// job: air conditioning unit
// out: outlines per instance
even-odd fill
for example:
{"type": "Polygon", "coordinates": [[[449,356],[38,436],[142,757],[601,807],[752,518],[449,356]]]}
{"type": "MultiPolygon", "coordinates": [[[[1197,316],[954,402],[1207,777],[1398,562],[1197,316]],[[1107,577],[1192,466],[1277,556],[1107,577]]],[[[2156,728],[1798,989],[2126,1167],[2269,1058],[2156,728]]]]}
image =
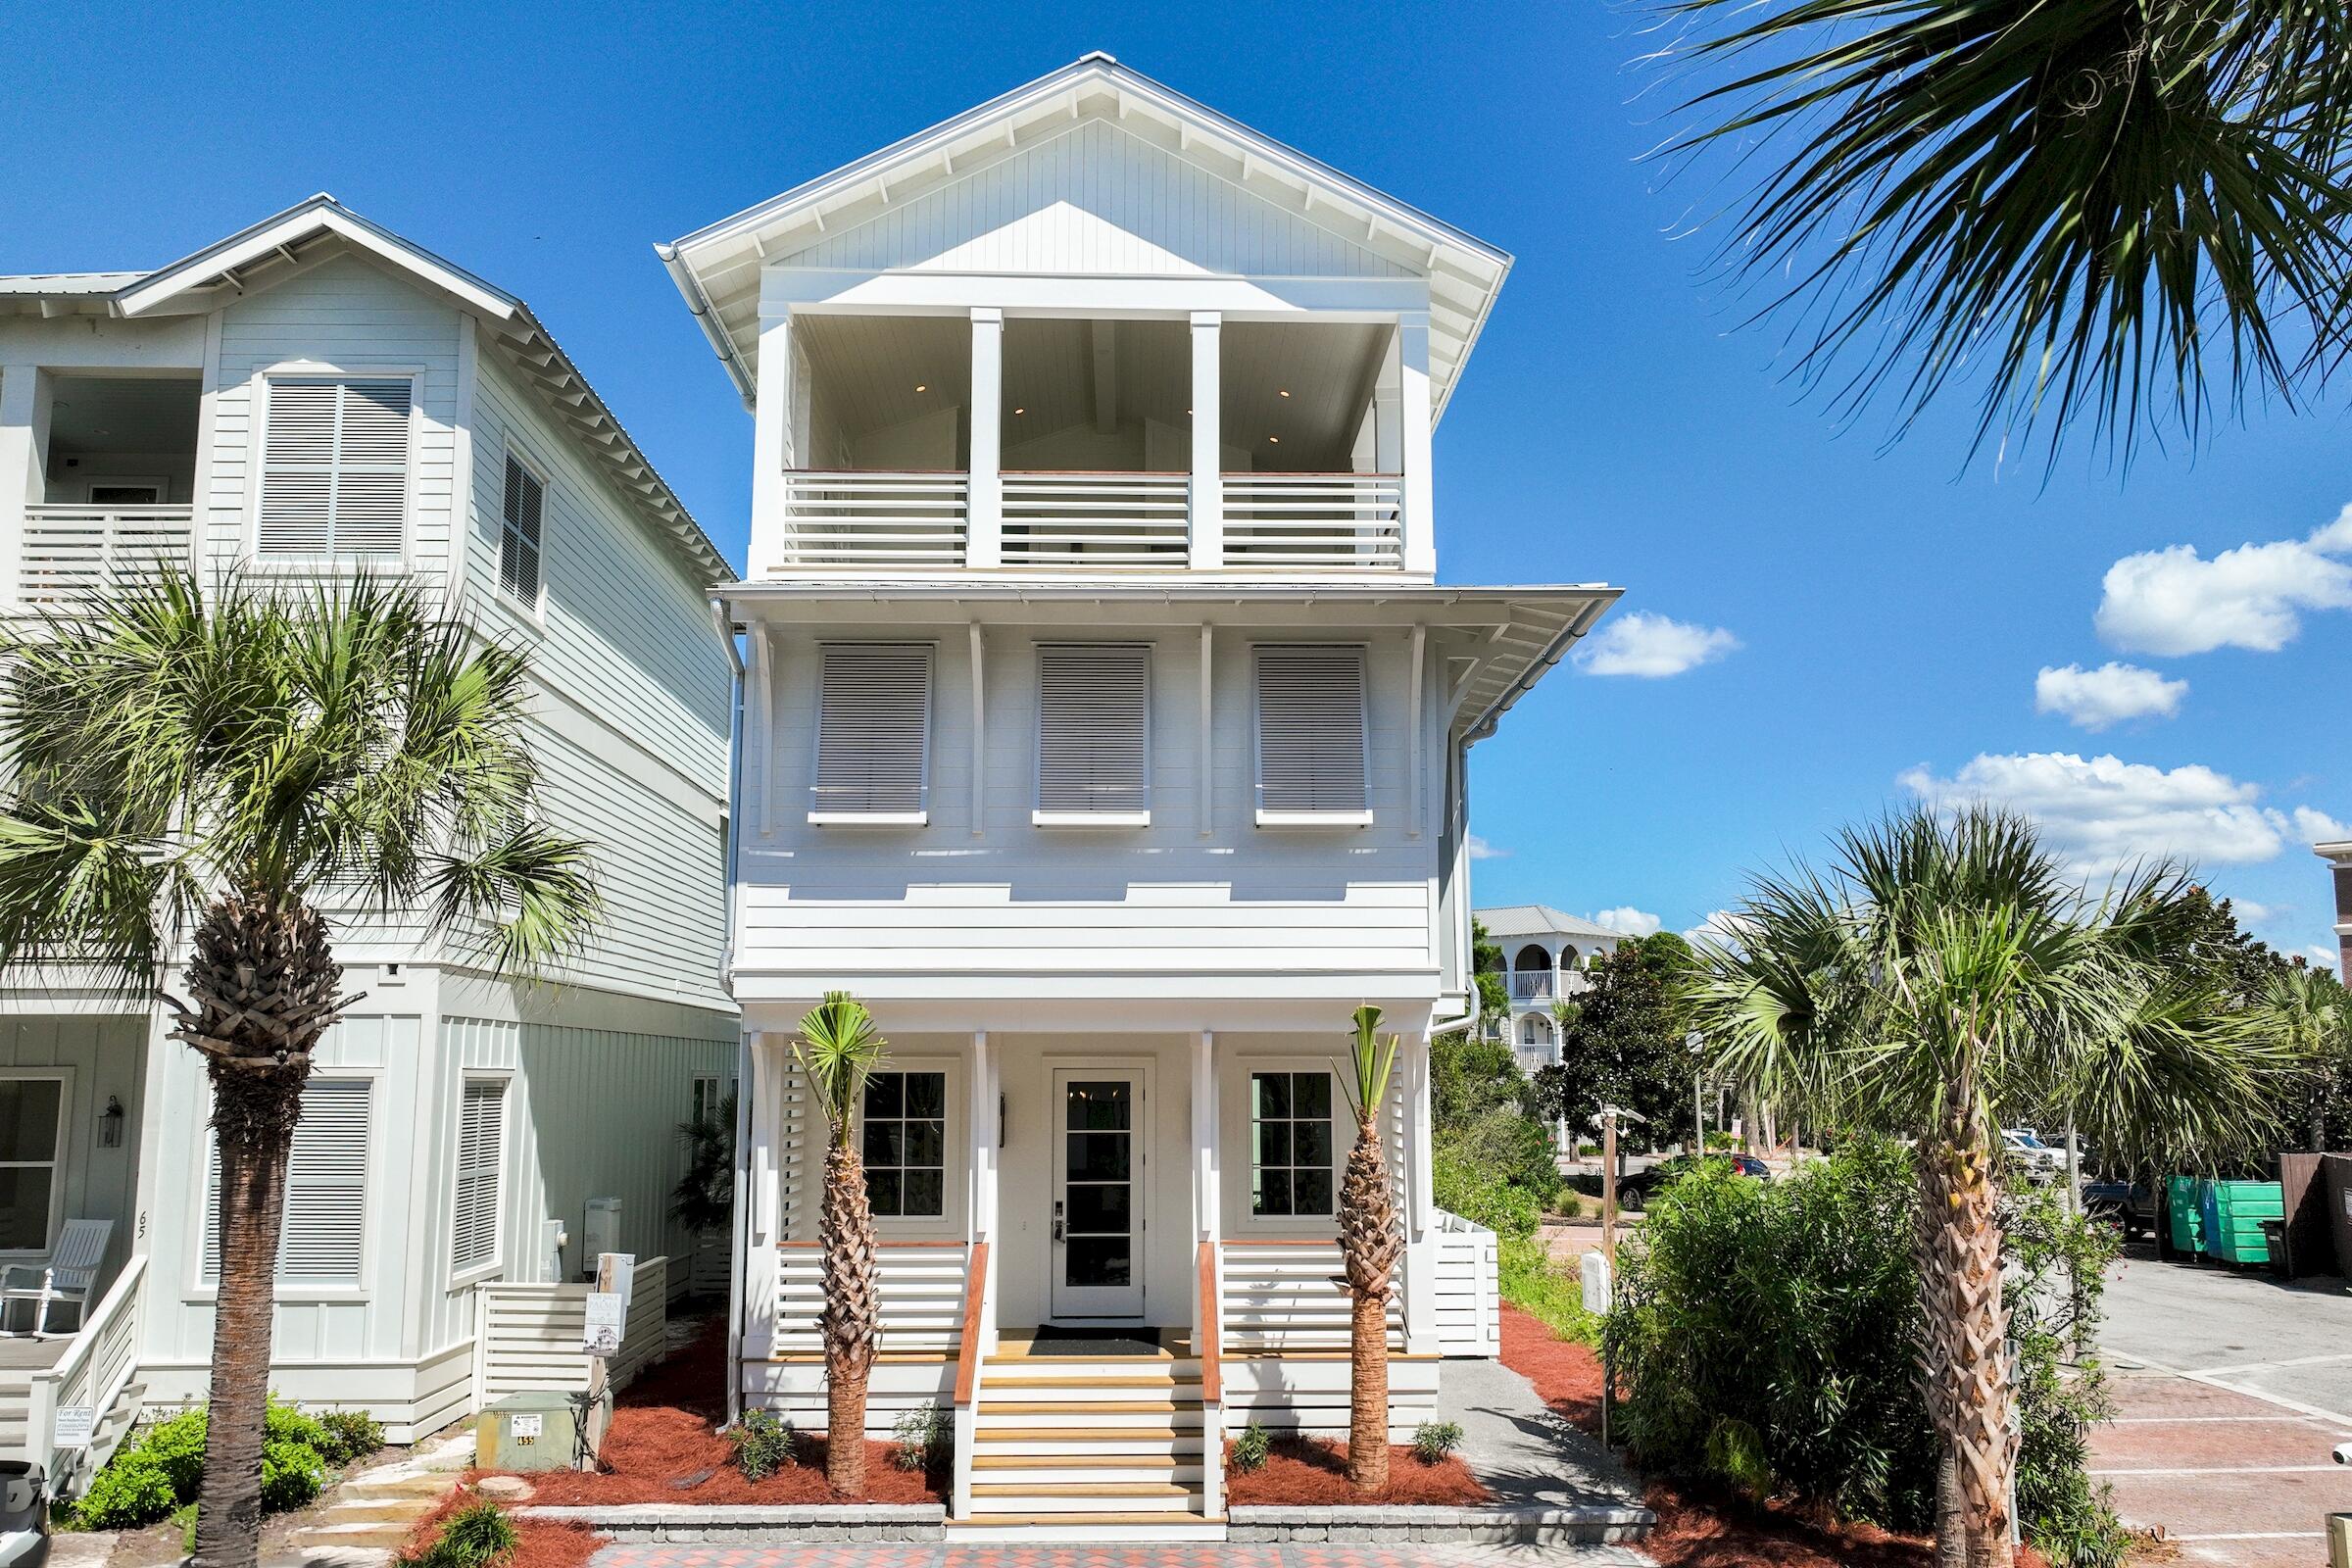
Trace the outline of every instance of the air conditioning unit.
{"type": "Polygon", "coordinates": [[[587,1199],[584,1217],[581,1278],[593,1278],[599,1257],[604,1253],[622,1251],[621,1231],[622,1200],[615,1196],[587,1199]]]}

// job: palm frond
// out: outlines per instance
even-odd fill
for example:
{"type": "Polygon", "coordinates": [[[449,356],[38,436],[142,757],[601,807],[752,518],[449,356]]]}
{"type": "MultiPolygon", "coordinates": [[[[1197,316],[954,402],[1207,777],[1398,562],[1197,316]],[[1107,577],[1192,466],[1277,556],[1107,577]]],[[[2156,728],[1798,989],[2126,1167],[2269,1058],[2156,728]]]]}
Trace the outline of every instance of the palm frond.
{"type": "Polygon", "coordinates": [[[867,1079],[887,1058],[887,1046],[867,1008],[847,991],[832,991],[802,1019],[800,1037],[791,1048],[832,1130],[836,1143],[849,1138],[867,1079]]]}

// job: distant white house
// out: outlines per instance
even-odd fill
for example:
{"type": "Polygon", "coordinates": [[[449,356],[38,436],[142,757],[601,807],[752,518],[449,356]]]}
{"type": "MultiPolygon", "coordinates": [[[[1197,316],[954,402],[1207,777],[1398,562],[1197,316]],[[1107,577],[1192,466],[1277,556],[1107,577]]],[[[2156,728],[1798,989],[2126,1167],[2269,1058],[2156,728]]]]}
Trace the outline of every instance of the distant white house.
{"type": "Polygon", "coordinates": [[[1507,1021],[1488,1020],[1490,1036],[1504,1031],[1529,1073],[1560,1060],[1561,1031],[1552,1009],[1557,1002],[1576,999],[1590,987],[1587,971],[1592,963],[1613,952],[1626,935],[1543,905],[1519,905],[1476,910],[1475,915],[1502,956],[1502,973],[1511,1007],[1507,1021]]]}
{"type": "MultiPolygon", "coordinates": [[[[0,613],[21,614],[166,560],[210,575],[233,565],[311,582],[365,568],[417,580],[482,634],[527,648],[534,677],[532,740],[547,814],[595,846],[609,914],[589,944],[543,986],[504,981],[404,918],[337,922],[347,986],[366,997],[322,1041],[293,1146],[278,1278],[270,1387],[290,1398],[372,1409],[403,1443],[469,1411],[480,1283],[575,1275],[594,1248],[675,1256],[695,1244],[666,1213],[684,1160],[676,1124],[721,1102],[737,1068],[737,1010],[720,983],[731,663],[705,595],[729,567],[523,302],[319,195],[158,270],[0,277],[0,613]],[[551,1219],[569,1234],[560,1257],[548,1246],[551,1219]]],[[[40,1263],[75,1219],[112,1226],[82,1330],[19,1348],[0,1383],[0,1452],[52,1458],[33,1394],[99,1405],[102,1435],[118,1434],[136,1402],[201,1399],[209,1379],[214,1309],[212,1149],[206,1075],[157,1007],[21,973],[0,989],[0,1264],[40,1263]]]]}
{"type": "Polygon", "coordinates": [[[2335,919],[2333,929],[2338,941],[2340,956],[2339,973],[2352,982],[2352,840],[2319,843],[2314,846],[2315,853],[2331,863],[2332,870],[2335,919]]]}

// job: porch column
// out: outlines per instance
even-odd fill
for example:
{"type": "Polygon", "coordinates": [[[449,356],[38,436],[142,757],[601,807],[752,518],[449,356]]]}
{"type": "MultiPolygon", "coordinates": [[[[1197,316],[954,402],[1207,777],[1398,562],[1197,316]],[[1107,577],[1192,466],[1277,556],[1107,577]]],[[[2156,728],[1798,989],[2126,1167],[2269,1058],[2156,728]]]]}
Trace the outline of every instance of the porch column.
{"type": "Polygon", "coordinates": [[[1192,1081],[1193,1161],[1193,1197],[1197,1241],[1216,1243],[1221,1239],[1221,1192],[1217,1153],[1218,1122],[1217,1086],[1213,1058],[1213,1031],[1199,1031],[1194,1044],[1192,1081]]]}
{"type": "Polygon", "coordinates": [[[792,318],[788,308],[778,308],[772,315],[762,312],[755,403],[755,472],[747,575],[755,579],[785,565],[792,543],[786,472],[797,464],[795,403],[798,392],[792,318]]]}
{"type": "Polygon", "coordinates": [[[1435,561],[1431,451],[1433,411],[1429,362],[1429,324],[1427,312],[1405,312],[1398,320],[1397,342],[1400,378],[1399,422],[1402,501],[1400,511],[1401,549],[1404,571],[1434,576],[1435,561]]]}
{"type": "Polygon", "coordinates": [[[1432,1146],[1430,1096],[1430,1042],[1426,1032],[1409,1042],[1406,1081],[1406,1144],[1404,1215],[1407,1251],[1404,1275],[1406,1353],[1433,1354],[1441,1349],[1436,1320],[1436,1253],[1438,1245],[1432,1173],[1427,1152],[1432,1146]]]}
{"type": "Polygon", "coordinates": [[[45,497],[45,477],[39,445],[36,389],[42,373],[36,366],[18,364],[0,368],[0,602],[15,602],[19,592],[19,571],[25,506],[45,497]]]}
{"type": "Polygon", "coordinates": [[[988,1244],[981,1310],[981,1342],[984,1352],[994,1352],[998,1347],[996,1279],[999,1269],[999,1097],[997,1061],[986,1030],[973,1032],[973,1050],[968,1091],[969,1155],[971,1175],[970,1228],[973,1241],[988,1244]]]}
{"type": "Polygon", "coordinates": [[[971,371],[965,564],[992,569],[1002,564],[1003,486],[1002,479],[1002,385],[1003,313],[1000,308],[976,307],[971,310],[971,371]]]}
{"type": "Polygon", "coordinates": [[[1189,512],[1190,567],[1197,570],[1221,567],[1224,554],[1220,393],[1221,362],[1221,314],[1214,312],[1194,312],[1191,317],[1192,370],[1191,409],[1192,450],[1189,512]]]}
{"type": "Polygon", "coordinates": [[[780,1168],[787,1052],[757,1030],[750,1035],[751,1136],[747,1175],[749,1208],[746,1252],[742,1266],[742,1353],[745,1361],[761,1361],[771,1356],[777,1332],[778,1246],[785,1239],[786,1219],[782,1202],[780,1168]]]}

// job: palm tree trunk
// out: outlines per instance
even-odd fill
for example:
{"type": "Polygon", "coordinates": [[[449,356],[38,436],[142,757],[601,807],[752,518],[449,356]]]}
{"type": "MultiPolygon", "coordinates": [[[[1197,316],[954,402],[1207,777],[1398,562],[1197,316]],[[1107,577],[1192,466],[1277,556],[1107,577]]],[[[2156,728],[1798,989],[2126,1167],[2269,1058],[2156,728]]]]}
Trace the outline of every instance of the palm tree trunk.
{"type": "Polygon", "coordinates": [[[1956,1086],[1942,1127],[1919,1149],[1922,1200],[1917,1236],[1923,1334],[1920,1368],[1930,1418],[1958,1486],[1957,1520],[1938,1507],[1938,1560],[1948,1560],[1955,1525],[1964,1544],[1967,1568],[2003,1568],[2009,1560],[2009,1489],[2014,1456],[2007,1347],[2008,1314],[2002,1300],[2001,1243],[1989,1142],[1964,1087],[1956,1086]]]}
{"type": "Polygon", "coordinates": [[[1350,1418],[1348,1469],[1349,1481],[1358,1492],[1379,1492],[1389,1483],[1389,1381],[1386,1293],[1377,1298],[1357,1295],[1352,1301],[1350,1356],[1350,1418]]]}
{"type": "Polygon", "coordinates": [[[1360,1493],[1379,1492],[1389,1480],[1389,1399],[1387,1301],[1400,1246],[1394,1194],[1377,1123],[1378,1105],[1363,1113],[1346,1167],[1341,1200],[1340,1231],[1345,1276],[1352,1298],[1350,1356],[1350,1416],[1348,1474],[1351,1488],[1360,1493]]]}
{"type": "Polygon", "coordinates": [[[819,1319],[826,1354],[827,1390],[826,1476],[829,1486],[844,1498],[863,1498],[867,1488],[865,1433],[868,1385],[878,1332],[878,1296],[873,1226],[861,1159],[845,1135],[837,1136],[828,1149],[820,1217],[821,1274],[824,1300],[819,1319]]]}

